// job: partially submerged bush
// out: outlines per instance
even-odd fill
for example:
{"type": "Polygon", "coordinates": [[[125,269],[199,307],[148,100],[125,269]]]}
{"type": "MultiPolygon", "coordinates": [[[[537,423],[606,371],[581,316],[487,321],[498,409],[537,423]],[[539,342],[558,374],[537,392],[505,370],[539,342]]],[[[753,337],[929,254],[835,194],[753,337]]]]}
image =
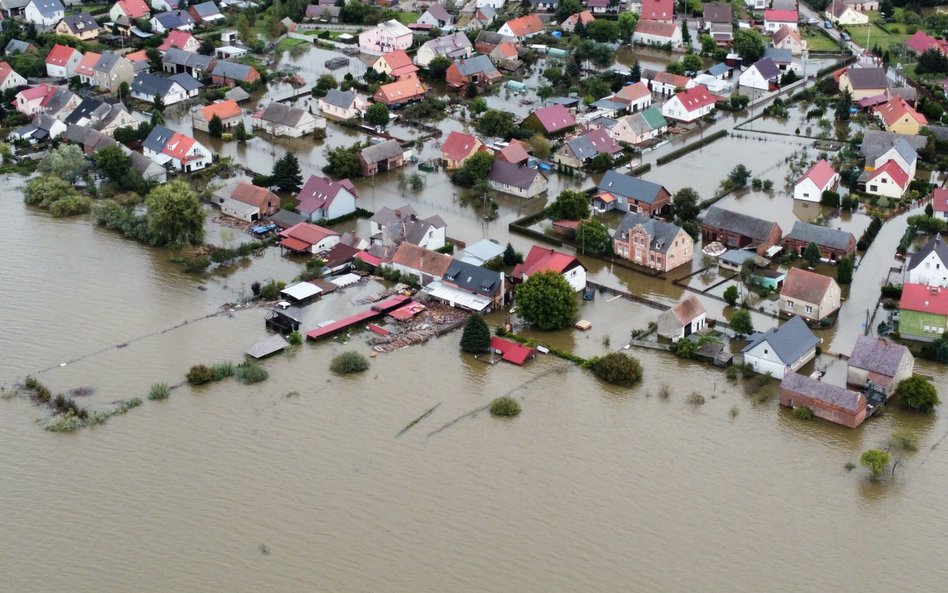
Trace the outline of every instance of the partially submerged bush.
{"type": "Polygon", "coordinates": [[[809,420],[813,418],[813,414],[812,410],[808,407],[804,406],[793,407],[793,413],[796,418],[800,420],[809,420]]]}
{"type": "Polygon", "coordinates": [[[301,345],[303,343],[303,339],[302,334],[298,331],[293,331],[288,335],[287,340],[290,345],[295,346],[301,345]]]}
{"type": "Polygon", "coordinates": [[[492,415],[503,417],[513,417],[518,415],[521,411],[521,407],[517,400],[509,396],[503,396],[493,400],[490,405],[490,411],[492,415]]]}
{"type": "Polygon", "coordinates": [[[264,367],[254,361],[246,361],[236,367],[235,375],[238,381],[244,384],[252,384],[264,381],[269,378],[269,374],[264,367]]]}
{"type": "Polygon", "coordinates": [[[892,432],[892,440],[895,445],[904,450],[909,451],[917,451],[919,447],[919,439],[918,435],[915,431],[908,429],[900,429],[892,432]]]}
{"type": "Polygon", "coordinates": [[[134,397],[127,400],[121,401],[118,403],[112,413],[112,415],[121,415],[134,408],[140,406],[143,402],[141,398],[137,397],[134,397]]]}
{"type": "Polygon", "coordinates": [[[212,380],[217,381],[233,376],[235,373],[235,366],[232,362],[226,361],[213,365],[211,368],[212,376],[212,380]]]}
{"type": "Polygon", "coordinates": [[[694,406],[700,406],[705,404],[706,400],[704,396],[696,392],[692,392],[688,398],[688,403],[694,406]]]}
{"type": "Polygon", "coordinates": [[[153,400],[163,400],[168,398],[170,394],[170,389],[167,383],[154,383],[151,388],[148,395],[148,399],[153,400]]]}
{"type": "Polygon", "coordinates": [[[191,367],[186,376],[188,382],[193,385],[200,385],[212,381],[214,377],[212,369],[204,364],[199,364],[191,367]]]}
{"type": "Polygon", "coordinates": [[[71,411],[57,414],[50,419],[46,425],[45,430],[52,432],[71,432],[79,429],[85,426],[86,422],[71,411]]]}
{"type": "Polygon", "coordinates": [[[587,364],[598,378],[611,384],[623,386],[632,386],[641,380],[643,374],[641,365],[637,359],[620,352],[614,352],[601,357],[597,357],[590,360],[587,364]]]}
{"type": "Polygon", "coordinates": [[[337,374],[344,375],[362,372],[369,368],[369,362],[367,358],[360,353],[353,351],[347,351],[333,358],[330,368],[331,371],[337,374]]]}

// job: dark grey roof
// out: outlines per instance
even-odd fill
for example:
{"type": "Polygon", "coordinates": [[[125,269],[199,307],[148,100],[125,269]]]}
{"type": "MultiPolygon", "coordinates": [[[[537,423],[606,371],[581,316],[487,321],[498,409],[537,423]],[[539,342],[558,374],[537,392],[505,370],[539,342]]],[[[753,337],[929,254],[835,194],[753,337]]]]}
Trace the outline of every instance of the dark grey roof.
{"type": "Polygon", "coordinates": [[[180,73],[170,76],[169,79],[179,84],[188,92],[202,88],[204,85],[191,75],[186,73],[180,73]]]}
{"type": "Polygon", "coordinates": [[[515,187],[522,189],[527,189],[532,185],[537,175],[540,175],[539,170],[500,160],[494,160],[491,170],[487,176],[487,180],[497,183],[515,187]]]}
{"type": "Polygon", "coordinates": [[[166,29],[174,29],[181,26],[194,25],[196,20],[186,11],[182,10],[173,10],[171,11],[163,12],[155,15],[154,18],[166,29]]]}
{"type": "Polygon", "coordinates": [[[87,97],[82,99],[78,106],[65,118],[64,123],[71,124],[77,123],[83,119],[90,119],[94,117],[94,112],[105,106],[104,102],[92,97],[87,97]]]}
{"type": "Polygon", "coordinates": [[[567,141],[567,142],[575,157],[581,161],[585,161],[587,159],[591,159],[598,155],[599,151],[586,136],[578,136],[567,141]]]}
{"type": "Polygon", "coordinates": [[[922,263],[926,257],[934,251],[944,265],[948,265],[948,247],[941,238],[940,234],[936,233],[934,237],[920,250],[912,254],[908,267],[909,270],[912,270],[922,263]]]}
{"type": "Polygon", "coordinates": [[[399,222],[404,218],[409,218],[417,213],[409,203],[399,208],[395,209],[384,207],[379,210],[370,218],[370,222],[373,222],[384,228],[385,227],[399,222]]]}
{"type": "Polygon", "coordinates": [[[894,377],[898,371],[904,356],[912,356],[905,346],[882,339],[875,338],[868,336],[859,336],[848,362],[849,366],[874,372],[885,376],[894,377]]]}
{"type": "Polygon", "coordinates": [[[97,150],[104,147],[116,143],[113,139],[102,132],[88,127],[72,124],[68,124],[67,129],[63,136],[65,140],[71,143],[80,144],[85,148],[89,148],[97,150]]]}
{"type": "Polygon", "coordinates": [[[471,76],[479,73],[483,73],[489,76],[501,76],[497,70],[486,55],[481,54],[470,58],[462,59],[458,59],[454,62],[458,69],[459,73],[463,76],[471,76]]]}
{"type": "Polygon", "coordinates": [[[264,110],[260,115],[260,119],[281,125],[293,127],[297,126],[302,118],[307,113],[305,110],[280,103],[276,101],[272,101],[264,110]]]}
{"type": "Polygon", "coordinates": [[[763,342],[767,342],[779,359],[787,365],[791,365],[802,357],[820,342],[799,316],[795,316],[779,327],[771,329],[765,332],[758,332],[750,336],[749,342],[741,351],[745,353],[763,342]]]}
{"type": "Polygon", "coordinates": [[[860,147],[860,153],[869,160],[873,160],[897,144],[899,140],[903,140],[916,151],[923,149],[927,143],[927,138],[921,135],[913,136],[908,136],[891,132],[875,130],[868,130],[864,132],[862,143],[860,147]]]}
{"type": "Polygon", "coordinates": [[[172,79],[144,72],[140,72],[135,77],[131,86],[131,92],[136,95],[146,97],[153,97],[156,95],[163,97],[172,89],[175,83],[172,79]]]}
{"type": "Polygon", "coordinates": [[[643,229],[651,238],[650,249],[664,254],[682,229],[678,226],[639,213],[627,212],[613,236],[616,240],[627,241],[629,231],[638,225],[642,225],[643,229]]]}
{"type": "Polygon", "coordinates": [[[5,10],[12,11],[18,9],[22,9],[28,4],[29,0],[1,0],[0,5],[5,10]]]}
{"type": "Polygon", "coordinates": [[[765,57],[754,63],[752,67],[757,69],[758,71],[764,79],[770,81],[779,78],[781,73],[774,61],[770,58],[765,57]]]}
{"type": "Polygon", "coordinates": [[[600,109],[610,110],[617,111],[629,108],[627,104],[611,100],[608,98],[602,98],[592,103],[591,106],[600,109]]]}
{"type": "Polygon", "coordinates": [[[377,144],[371,145],[361,150],[360,154],[367,163],[375,163],[395,157],[404,153],[404,151],[397,140],[391,139],[377,144]]]}
{"type": "Polygon", "coordinates": [[[812,242],[820,246],[841,250],[845,250],[849,248],[851,240],[855,239],[851,233],[831,228],[798,221],[796,221],[790,233],[784,238],[802,241],[808,243],[812,242]]]}
{"type": "Polygon", "coordinates": [[[847,68],[846,74],[853,89],[884,89],[888,87],[888,83],[884,69],[877,67],[869,67],[867,68],[847,68]]]}
{"type": "Polygon", "coordinates": [[[65,10],[63,4],[57,0],[31,0],[37,10],[43,17],[50,18],[55,17],[57,13],[61,13],[65,10]]]}
{"type": "Polygon", "coordinates": [[[207,17],[221,14],[221,12],[214,2],[202,2],[204,3],[197,4],[192,7],[202,19],[207,17]]]}
{"type": "Polygon", "coordinates": [[[162,61],[169,64],[180,65],[205,70],[209,67],[213,57],[172,47],[166,51],[162,61]]]}
{"type": "Polygon", "coordinates": [[[744,214],[726,210],[716,206],[711,206],[701,223],[719,229],[736,233],[742,236],[761,241],[768,239],[775,223],[744,214]]]}
{"type": "Polygon", "coordinates": [[[155,152],[162,152],[164,148],[175,132],[165,126],[155,126],[143,143],[143,147],[155,152]]]}
{"type": "Polygon", "coordinates": [[[329,90],[323,100],[327,104],[344,109],[349,109],[352,105],[355,98],[355,93],[351,91],[343,91],[335,88],[329,90]]]}
{"type": "Polygon", "coordinates": [[[98,25],[89,13],[77,13],[79,14],[65,15],[63,20],[72,33],[78,34],[93,30],[98,30],[98,25]]]}
{"type": "Polygon", "coordinates": [[[238,103],[250,99],[250,95],[245,90],[238,86],[230,90],[225,93],[225,98],[234,100],[238,103]]]}
{"type": "Polygon", "coordinates": [[[495,45],[506,42],[512,42],[517,40],[513,37],[511,37],[494,32],[485,30],[482,29],[475,39],[475,44],[480,43],[495,45]]]}
{"type": "Polygon", "coordinates": [[[608,130],[614,127],[619,123],[617,119],[606,117],[597,117],[589,122],[590,123],[599,126],[608,130]]]}
{"type": "Polygon", "coordinates": [[[65,107],[76,95],[72,91],[65,87],[57,87],[47,101],[44,108],[46,112],[54,114],[57,113],[65,107]]]}
{"type": "Polygon", "coordinates": [[[95,71],[106,73],[110,72],[118,62],[121,56],[111,51],[105,51],[94,66],[95,71]]]}
{"type": "Polygon", "coordinates": [[[501,288],[502,278],[501,273],[470,264],[457,259],[453,259],[447,271],[442,278],[455,284],[460,288],[473,293],[491,296],[496,295],[501,288]]]}
{"type": "Polygon", "coordinates": [[[661,185],[635,177],[612,170],[606,172],[598,186],[598,190],[608,192],[612,194],[651,204],[657,199],[663,188],[661,185]]]}
{"type": "Polygon", "coordinates": [[[769,47],[765,48],[764,57],[772,59],[776,63],[786,63],[788,64],[792,62],[792,50],[787,48],[780,48],[769,47]]]}
{"type": "Polygon", "coordinates": [[[211,75],[239,81],[246,81],[252,69],[250,66],[234,62],[224,61],[217,61],[211,75]]]}
{"type": "Polygon", "coordinates": [[[862,408],[861,402],[864,398],[861,394],[847,389],[807,377],[797,373],[787,373],[782,380],[780,385],[781,389],[792,391],[843,409],[855,412],[862,408]]]}
{"type": "Polygon", "coordinates": [[[725,23],[732,23],[732,8],[730,4],[716,3],[705,3],[703,9],[703,19],[708,22],[725,23]]]}
{"type": "Polygon", "coordinates": [[[12,39],[6,46],[4,51],[5,55],[9,56],[16,53],[22,53],[26,51],[30,48],[31,43],[22,40],[12,39]]]}
{"type": "Polygon", "coordinates": [[[306,218],[298,213],[283,209],[282,209],[269,216],[270,220],[282,228],[288,228],[301,222],[305,222],[306,218]]]}

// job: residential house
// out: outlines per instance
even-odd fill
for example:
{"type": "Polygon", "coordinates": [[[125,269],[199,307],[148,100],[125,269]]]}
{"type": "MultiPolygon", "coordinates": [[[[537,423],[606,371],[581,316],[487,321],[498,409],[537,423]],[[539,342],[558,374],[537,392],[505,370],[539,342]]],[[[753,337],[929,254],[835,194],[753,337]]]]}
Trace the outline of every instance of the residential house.
{"type": "Polygon", "coordinates": [[[709,34],[715,42],[717,47],[728,48],[732,45],[734,36],[733,31],[733,25],[729,23],[725,24],[721,23],[711,23],[708,35],[709,34]]]}
{"type": "Polygon", "coordinates": [[[419,24],[428,25],[435,28],[444,29],[454,24],[455,17],[445,9],[443,5],[439,4],[431,4],[428,8],[416,21],[419,24]]]}
{"type": "Polygon", "coordinates": [[[865,12],[878,11],[880,8],[880,4],[878,0],[846,0],[847,4],[851,5],[857,12],[865,12]]]}
{"type": "Polygon", "coordinates": [[[861,154],[865,159],[866,170],[871,170],[882,165],[889,160],[895,160],[905,172],[910,172],[914,176],[918,152],[926,147],[928,140],[925,136],[908,136],[880,130],[866,130],[863,134],[863,139],[859,149],[861,154]],[[891,149],[897,148],[898,156],[891,149]]]}
{"type": "Polygon", "coordinates": [[[159,125],[155,127],[143,143],[143,151],[144,155],[160,165],[168,168],[185,172],[190,172],[202,169],[211,163],[213,159],[213,155],[211,151],[191,137],[159,125]]]}
{"type": "Polygon", "coordinates": [[[298,205],[297,210],[312,222],[323,220],[333,220],[356,213],[357,207],[358,191],[349,179],[334,181],[326,177],[311,175],[297,194],[298,205]]]}
{"type": "Polygon", "coordinates": [[[528,253],[523,263],[516,265],[512,271],[511,276],[515,283],[526,282],[530,276],[545,272],[553,272],[562,276],[574,291],[583,291],[586,287],[586,268],[576,257],[547,248],[534,245],[528,253]]]}
{"type": "Polygon", "coordinates": [[[585,3],[589,11],[595,14],[603,15],[608,14],[614,15],[618,14],[622,3],[611,0],[586,0],[585,3]]]}
{"type": "Polygon", "coordinates": [[[942,220],[948,220],[948,189],[942,188],[935,188],[932,192],[930,196],[933,207],[933,216],[942,220]]]}
{"type": "Polygon", "coordinates": [[[470,83],[474,83],[478,88],[483,88],[501,81],[503,77],[486,55],[477,55],[473,57],[457,59],[450,65],[445,74],[445,80],[450,86],[460,89],[466,88],[470,83]]]}
{"type": "Polygon", "coordinates": [[[412,207],[408,204],[397,209],[383,208],[375,213],[370,220],[370,235],[373,245],[381,245],[390,255],[395,249],[400,243],[407,242],[427,249],[438,250],[446,244],[446,224],[440,216],[435,215],[424,218],[419,218],[412,207]]]}
{"type": "Polygon", "coordinates": [[[857,428],[869,415],[868,402],[863,394],[837,386],[793,372],[785,374],[780,384],[779,397],[780,405],[790,408],[805,407],[816,417],[851,428],[857,428]]]}
{"type": "Polygon", "coordinates": [[[223,214],[248,221],[255,221],[263,217],[267,217],[277,212],[280,208],[280,198],[266,188],[257,186],[247,182],[239,182],[230,192],[219,192],[214,195],[214,199],[220,207],[223,214]]]}
{"type": "Polygon", "coordinates": [[[515,42],[518,40],[513,36],[505,35],[491,31],[482,30],[479,31],[474,43],[474,49],[477,53],[490,54],[500,43],[515,42]]]}
{"type": "Polygon", "coordinates": [[[378,74],[388,75],[397,80],[410,77],[416,77],[418,68],[404,50],[397,50],[381,55],[374,63],[372,67],[378,74]]]}
{"type": "Polygon", "coordinates": [[[358,156],[363,176],[368,177],[390,170],[404,166],[406,162],[405,152],[397,140],[391,139],[364,148],[359,152],[358,156]]]}
{"type": "Polygon", "coordinates": [[[340,233],[311,223],[301,222],[277,233],[283,239],[280,243],[281,248],[291,252],[317,254],[328,251],[340,242],[340,233]]]}
{"type": "Polygon", "coordinates": [[[899,332],[900,338],[928,342],[939,340],[948,329],[948,290],[939,286],[932,286],[916,284],[904,284],[900,304],[899,332]]]}
{"type": "MultiPolygon", "coordinates": [[[[116,123],[115,127],[120,127],[137,123],[121,102],[111,105],[93,97],[85,97],[61,119],[68,125],[74,125],[90,127],[102,131],[99,124],[104,122],[106,127],[116,123]],[[115,122],[116,118],[121,121],[115,122]]],[[[110,134],[114,129],[104,133],[110,134]]]]}
{"type": "Polygon", "coordinates": [[[613,158],[622,152],[622,148],[609,134],[607,130],[601,128],[588,130],[566,141],[554,154],[553,161],[570,167],[579,168],[584,167],[600,154],[606,154],[613,158]]]}
{"type": "Polygon", "coordinates": [[[188,11],[196,23],[203,26],[208,27],[225,20],[225,16],[221,12],[217,5],[213,2],[208,1],[192,5],[188,11]]]}
{"type": "Polygon", "coordinates": [[[208,71],[212,69],[215,63],[215,57],[208,56],[172,47],[165,52],[162,61],[162,67],[164,71],[173,74],[183,73],[198,78],[204,77],[208,71]]]}
{"type": "Polygon", "coordinates": [[[54,78],[70,78],[74,76],[77,67],[84,55],[78,50],[72,47],[59,44],[55,44],[45,59],[47,76],[54,78]]]}
{"type": "Polygon", "coordinates": [[[891,97],[886,103],[875,108],[876,116],[881,119],[887,131],[905,135],[918,135],[922,127],[928,124],[926,117],[911,106],[900,96],[891,97]]]}
{"type": "Polygon", "coordinates": [[[613,170],[609,170],[603,176],[597,188],[597,192],[593,199],[593,207],[602,212],[615,209],[624,212],[630,212],[643,214],[647,216],[659,216],[671,207],[671,194],[664,186],[613,170]]]}
{"type": "Polygon", "coordinates": [[[200,46],[200,42],[190,32],[173,30],[168,33],[166,38],[158,48],[162,52],[166,52],[173,48],[194,53],[198,52],[200,46]]]}
{"type": "Polygon", "coordinates": [[[192,31],[195,25],[195,21],[191,15],[186,11],[182,10],[175,10],[155,14],[150,20],[152,27],[152,31],[157,34],[163,34],[171,30],[186,31],[192,31]]]}
{"type": "Polygon", "coordinates": [[[134,77],[134,67],[130,61],[123,57],[111,51],[106,51],[101,56],[93,68],[93,75],[92,84],[101,89],[113,93],[117,92],[122,82],[132,84],[134,77]]]}
{"type": "Polygon", "coordinates": [[[641,145],[658,137],[667,131],[668,123],[656,105],[643,111],[619,118],[616,124],[608,130],[610,136],[619,142],[635,145],[641,145]]]}
{"type": "Polygon", "coordinates": [[[948,246],[943,241],[940,234],[936,233],[934,237],[930,240],[917,252],[913,253],[906,266],[904,277],[904,283],[948,288],[948,246]]]}
{"type": "Polygon", "coordinates": [[[716,206],[711,206],[700,224],[700,228],[704,244],[716,241],[730,248],[753,247],[757,254],[763,256],[771,248],[780,242],[783,233],[776,222],[761,219],[741,213],[726,210],[716,206]]]}
{"type": "Polygon", "coordinates": [[[664,22],[653,20],[643,18],[637,22],[632,38],[632,43],[643,45],[669,46],[674,49],[682,46],[682,38],[681,29],[672,22],[664,22]]]}
{"type": "Polygon", "coordinates": [[[66,37],[72,37],[81,40],[93,40],[97,38],[99,34],[99,27],[97,23],[90,14],[84,12],[64,16],[62,20],[57,24],[54,30],[55,34],[66,37]]]}
{"type": "Polygon", "coordinates": [[[496,10],[503,8],[507,1],[508,0],[476,0],[475,3],[476,8],[483,8],[488,7],[496,10]]]}
{"type": "Polygon", "coordinates": [[[180,0],[151,0],[149,3],[152,9],[156,11],[165,11],[176,10],[180,8],[182,3],[180,0]]]}
{"type": "Polygon", "coordinates": [[[914,358],[907,347],[884,339],[867,336],[859,336],[847,363],[847,384],[864,389],[871,385],[882,388],[888,398],[892,395],[899,382],[912,376],[914,371],[914,358]]]}
{"type": "Polygon", "coordinates": [[[528,0],[531,6],[532,12],[549,12],[555,10],[558,0],[528,0]]]}
{"type": "Polygon", "coordinates": [[[526,142],[516,139],[512,139],[509,143],[500,150],[495,153],[495,160],[515,164],[522,166],[527,164],[529,160],[529,154],[533,148],[526,142]]]}
{"type": "Polygon", "coordinates": [[[922,30],[918,30],[904,42],[905,46],[915,54],[920,55],[930,49],[934,49],[945,52],[938,40],[922,30]]]}
{"type": "Polygon", "coordinates": [[[584,11],[570,15],[561,24],[561,29],[566,32],[570,33],[574,33],[577,26],[581,25],[585,27],[595,20],[595,16],[588,10],[584,10],[584,11]]]}
{"type": "Polygon", "coordinates": [[[15,71],[13,69],[7,61],[0,61],[0,91],[5,91],[19,88],[27,84],[27,80],[15,71]]]}
{"type": "Polygon", "coordinates": [[[439,281],[448,270],[452,262],[452,256],[412,244],[406,241],[399,244],[392,257],[390,263],[391,267],[402,274],[412,277],[419,286],[427,286],[435,281],[439,281]]]}
{"type": "Polygon", "coordinates": [[[423,99],[429,90],[421,81],[416,78],[408,78],[402,80],[382,85],[378,88],[373,96],[375,102],[383,103],[392,108],[403,106],[409,103],[423,99]]]}
{"type": "Polygon", "coordinates": [[[826,8],[824,14],[827,20],[834,23],[839,26],[865,25],[869,24],[869,18],[867,15],[857,11],[843,0],[832,0],[826,8]]]}
{"type": "Polygon", "coordinates": [[[109,17],[113,22],[117,22],[123,19],[128,23],[132,23],[140,18],[148,18],[150,15],[150,9],[144,0],[118,0],[112,7],[109,13],[109,17]]]}
{"type": "Polygon", "coordinates": [[[707,326],[706,310],[699,300],[695,295],[691,295],[669,309],[660,314],[657,321],[657,332],[658,336],[672,341],[673,343],[699,332],[707,326]]]}
{"type": "Polygon", "coordinates": [[[57,119],[63,120],[81,103],[81,98],[67,87],[54,87],[50,93],[45,97],[41,105],[43,112],[48,115],[57,119]]]}
{"type": "Polygon", "coordinates": [[[721,24],[732,25],[732,8],[730,4],[710,2],[703,5],[703,16],[702,21],[704,30],[709,31],[712,24],[721,24]]]}
{"type": "Polygon", "coordinates": [[[318,4],[311,4],[306,6],[305,18],[310,21],[319,20],[324,22],[333,23],[337,22],[340,12],[340,7],[334,5],[318,4]]]}
{"type": "Polygon", "coordinates": [[[845,257],[853,256],[856,251],[856,240],[852,233],[832,228],[803,222],[795,221],[791,232],[783,237],[782,244],[786,250],[798,256],[803,256],[805,250],[810,243],[816,244],[820,251],[821,259],[834,263],[845,257]]]}
{"type": "Polygon", "coordinates": [[[317,118],[304,109],[284,104],[277,101],[271,101],[265,108],[254,113],[251,117],[251,124],[253,128],[262,130],[273,136],[284,136],[296,138],[312,133],[317,127],[319,123],[317,118]]]}
{"type": "Polygon", "coordinates": [[[29,51],[36,51],[37,47],[33,44],[28,42],[16,39],[12,39],[4,48],[4,55],[8,57],[20,53],[25,53],[29,51]]]}
{"type": "Polygon", "coordinates": [[[378,23],[375,27],[359,33],[359,47],[364,50],[383,53],[399,50],[406,50],[411,47],[413,40],[412,31],[395,19],[378,23]]]}
{"type": "Polygon", "coordinates": [[[797,200],[820,203],[824,191],[836,191],[840,181],[840,176],[825,159],[820,159],[810,167],[796,183],[794,187],[793,197],[797,200]]]}
{"type": "Polygon", "coordinates": [[[45,113],[40,113],[29,123],[9,133],[7,137],[7,141],[15,141],[26,142],[33,144],[54,140],[62,135],[66,132],[67,126],[64,122],[45,113]]]}
{"type": "Polygon", "coordinates": [[[819,322],[831,316],[840,308],[841,302],[840,289],[836,281],[827,276],[798,268],[791,268],[780,292],[780,300],[779,311],[782,316],[799,316],[811,322],[819,322]]]}
{"type": "Polygon", "coordinates": [[[757,332],[750,336],[748,343],[742,350],[744,364],[749,364],[754,371],[761,374],[768,374],[781,380],[787,375],[795,372],[816,356],[816,349],[820,341],[810,330],[801,317],[795,316],[781,326],[762,332],[757,332]]]}
{"type": "Polygon", "coordinates": [[[489,186],[496,191],[524,198],[531,198],[547,191],[548,180],[539,170],[531,167],[518,165],[495,159],[490,172],[486,178],[489,186]]]}
{"type": "Polygon", "coordinates": [[[14,104],[17,111],[26,115],[31,116],[42,111],[43,104],[49,96],[55,92],[55,88],[44,83],[33,87],[24,89],[17,93],[15,97],[14,104]]]}
{"type": "Polygon", "coordinates": [[[740,75],[739,80],[740,86],[765,91],[775,90],[779,87],[781,74],[780,70],[771,58],[762,58],[749,67],[740,75]]]}
{"type": "Polygon", "coordinates": [[[165,105],[172,105],[189,99],[187,89],[173,79],[144,72],[140,72],[135,77],[131,86],[131,96],[144,102],[152,102],[156,96],[160,97],[165,105]]]}
{"type": "Polygon", "coordinates": [[[628,109],[633,113],[647,109],[652,105],[652,97],[651,92],[647,85],[640,81],[624,87],[612,95],[612,100],[621,103],[628,105],[628,109]]]}
{"type": "Polygon", "coordinates": [[[470,245],[466,245],[463,251],[455,253],[455,257],[470,264],[481,266],[493,259],[502,256],[505,250],[504,246],[490,239],[483,239],[470,245]]]}
{"type": "Polygon", "coordinates": [[[714,110],[716,102],[723,98],[713,94],[704,85],[699,85],[687,90],[679,92],[662,105],[662,115],[666,118],[686,123],[691,123],[709,114],[714,110]]]}
{"type": "Polygon", "coordinates": [[[136,74],[139,72],[150,72],[151,67],[146,50],[139,50],[125,54],[125,58],[129,60],[133,65],[136,74]]]}
{"type": "Polygon", "coordinates": [[[64,5],[58,0],[31,0],[24,6],[23,17],[24,20],[42,29],[51,29],[64,18],[64,5]]]}
{"type": "Polygon", "coordinates": [[[505,292],[504,276],[501,272],[493,271],[466,263],[454,258],[439,282],[433,282],[425,288],[431,297],[455,307],[484,312],[499,308],[503,305],[505,292]]]}
{"type": "Polygon", "coordinates": [[[875,67],[850,67],[844,69],[838,76],[838,87],[841,92],[848,91],[855,102],[865,98],[887,94],[888,82],[883,68],[875,67]]]}
{"type": "Polygon", "coordinates": [[[694,253],[694,242],[690,235],[678,226],[646,215],[633,212],[627,212],[613,236],[613,250],[616,255],[639,265],[664,272],[666,272],[692,261],[694,253]]]}
{"type": "Polygon", "coordinates": [[[674,23],[675,16],[674,11],[674,0],[641,0],[640,19],[666,23],[674,23]]]}
{"type": "Polygon", "coordinates": [[[534,111],[522,122],[522,126],[529,128],[548,137],[563,134],[576,126],[576,120],[573,114],[565,107],[559,104],[555,104],[547,107],[542,107],[534,111]]]}
{"type": "Polygon", "coordinates": [[[877,195],[900,200],[908,189],[911,180],[907,173],[903,170],[895,160],[889,160],[872,171],[865,183],[865,192],[872,195],[877,195]]]}
{"type": "Polygon", "coordinates": [[[905,136],[898,136],[894,143],[871,160],[867,159],[866,165],[865,169],[870,172],[877,167],[882,165],[891,160],[895,161],[901,169],[907,173],[910,178],[915,178],[918,157],[917,153],[905,136]]]}
{"type": "Polygon", "coordinates": [[[415,55],[414,61],[419,67],[426,68],[435,57],[445,57],[450,59],[467,58],[473,54],[473,47],[467,35],[460,31],[436,38],[427,41],[419,47],[415,55]]]}
{"type": "Polygon", "coordinates": [[[788,49],[771,47],[766,47],[764,51],[764,58],[768,58],[772,60],[782,74],[786,73],[791,70],[793,70],[801,75],[803,70],[794,64],[792,50],[788,49]]]}
{"type": "Polygon", "coordinates": [[[797,10],[777,10],[769,9],[764,11],[764,32],[768,34],[772,34],[779,30],[781,27],[786,26],[796,30],[798,29],[798,25],[799,15],[797,10]]]}
{"type": "Polygon", "coordinates": [[[806,41],[801,39],[800,35],[798,30],[787,26],[782,26],[774,33],[771,39],[771,43],[772,47],[780,49],[790,49],[792,56],[801,56],[806,47],[806,41]]]}
{"type": "Polygon", "coordinates": [[[242,110],[234,100],[222,100],[206,106],[196,108],[192,113],[192,125],[195,130],[209,132],[209,123],[215,116],[219,118],[224,131],[230,131],[243,121],[244,118],[242,110]]]}
{"type": "Polygon", "coordinates": [[[512,42],[506,42],[498,45],[490,52],[489,57],[492,62],[499,68],[512,72],[518,70],[522,64],[520,57],[520,53],[516,44],[512,42]]]}
{"type": "Polygon", "coordinates": [[[680,91],[693,88],[695,84],[691,78],[662,71],[654,74],[652,78],[646,79],[643,72],[643,80],[647,80],[651,92],[656,93],[663,97],[669,97],[680,91]]]}
{"type": "Polygon", "coordinates": [[[442,159],[446,170],[452,170],[459,169],[466,161],[470,157],[479,151],[483,145],[477,137],[469,134],[455,131],[451,131],[441,147],[442,159]]]}
{"type": "Polygon", "coordinates": [[[493,7],[487,6],[478,6],[475,9],[473,14],[464,29],[468,31],[483,30],[491,26],[496,18],[496,11],[493,7]]]}
{"type": "Polygon", "coordinates": [[[544,31],[544,26],[538,15],[533,12],[524,16],[510,20],[505,23],[498,29],[497,33],[503,36],[510,37],[522,42],[544,31]]]}
{"type": "Polygon", "coordinates": [[[260,73],[254,68],[247,65],[234,62],[222,61],[218,61],[213,67],[211,71],[212,80],[214,85],[233,87],[239,84],[253,84],[261,80],[260,73]]]}
{"type": "Polygon", "coordinates": [[[326,95],[318,100],[318,107],[323,115],[334,119],[347,120],[354,119],[360,117],[362,104],[353,91],[343,91],[334,88],[329,90],[326,95]]]}

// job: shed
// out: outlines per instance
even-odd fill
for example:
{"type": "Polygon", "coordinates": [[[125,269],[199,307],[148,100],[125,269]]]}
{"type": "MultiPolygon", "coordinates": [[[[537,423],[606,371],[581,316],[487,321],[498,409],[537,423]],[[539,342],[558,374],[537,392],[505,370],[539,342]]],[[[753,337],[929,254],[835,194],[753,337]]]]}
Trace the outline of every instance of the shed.
{"type": "Polygon", "coordinates": [[[780,404],[790,408],[807,407],[818,417],[847,427],[854,428],[863,422],[869,414],[866,398],[862,394],[804,376],[791,371],[785,375],[780,384],[780,404]]]}
{"type": "Polygon", "coordinates": [[[281,351],[289,345],[286,339],[279,335],[274,335],[255,342],[245,353],[249,356],[256,359],[261,359],[281,351]]]}
{"type": "Polygon", "coordinates": [[[522,365],[529,359],[535,356],[536,350],[516,342],[499,337],[491,337],[490,347],[493,352],[500,354],[503,360],[518,365],[522,365]]]}
{"type": "Polygon", "coordinates": [[[287,334],[299,330],[302,322],[302,311],[296,307],[288,307],[284,308],[276,307],[270,310],[265,319],[265,323],[266,327],[282,334],[287,334]]]}
{"type": "Polygon", "coordinates": [[[322,291],[320,288],[308,282],[301,282],[285,288],[279,293],[288,300],[296,304],[306,304],[317,298],[322,291]]]}

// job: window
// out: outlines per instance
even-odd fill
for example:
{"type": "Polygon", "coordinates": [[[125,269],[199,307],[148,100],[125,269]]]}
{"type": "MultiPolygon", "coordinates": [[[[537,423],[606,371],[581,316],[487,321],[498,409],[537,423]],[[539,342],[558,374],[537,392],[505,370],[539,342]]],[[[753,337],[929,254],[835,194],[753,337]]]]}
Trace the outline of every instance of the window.
{"type": "Polygon", "coordinates": [[[769,354],[769,350],[768,349],[764,349],[764,355],[765,355],[769,354]]]}
{"type": "Polygon", "coordinates": [[[812,314],[813,310],[812,306],[807,305],[805,308],[806,313],[808,314],[812,314]]]}
{"type": "Polygon", "coordinates": [[[789,300],[787,300],[786,303],[786,308],[789,309],[793,309],[794,307],[794,302],[789,300]]]}

